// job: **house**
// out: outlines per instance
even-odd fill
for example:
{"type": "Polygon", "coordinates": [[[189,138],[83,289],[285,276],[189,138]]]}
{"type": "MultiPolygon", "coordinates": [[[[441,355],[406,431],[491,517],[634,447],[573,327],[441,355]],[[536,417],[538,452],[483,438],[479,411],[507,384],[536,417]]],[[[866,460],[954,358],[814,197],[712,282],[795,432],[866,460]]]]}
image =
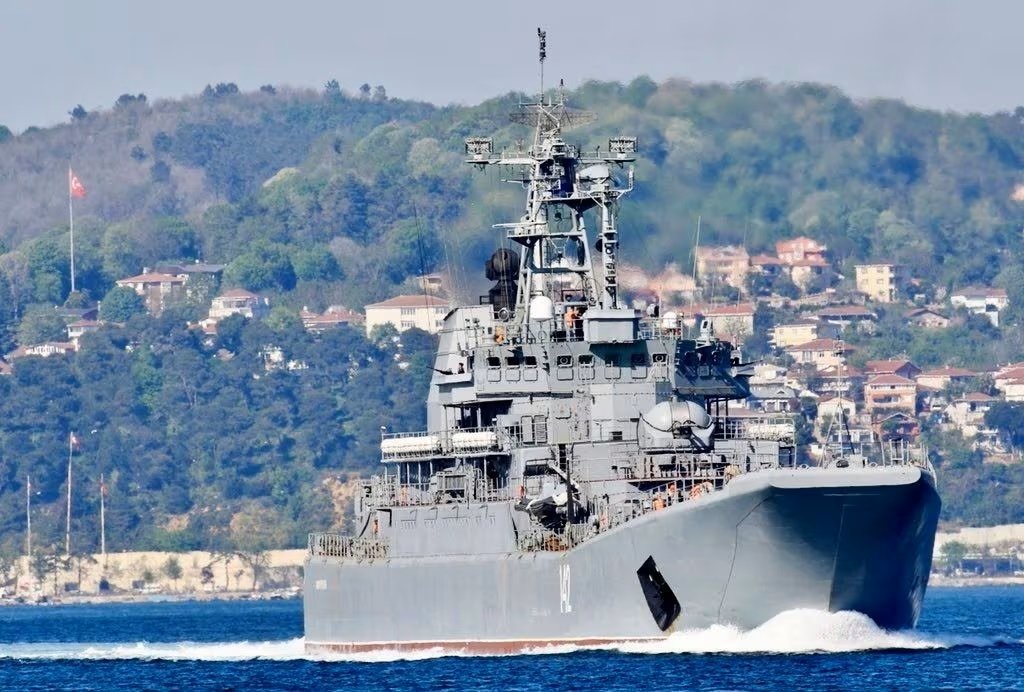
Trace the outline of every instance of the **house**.
{"type": "Polygon", "coordinates": [[[905,317],[909,323],[919,327],[931,329],[944,329],[949,326],[950,320],[948,317],[937,311],[927,307],[921,307],[909,311],[905,313],[905,317]]]}
{"type": "Polygon", "coordinates": [[[781,274],[783,264],[779,258],[768,255],[756,255],[750,257],[750,261],[751,269],[763,275],[770,277],[775,277],[781,274]]]}
{"type": "Polygon", "coordinates": [[[186,296],[185,287],[186,279],[181,276],[151,272],[128,278],[117,280],[115,284],[133,289],[136,293],[142,297],[147,310],[150,314],[158,315],[169,306],[181,302],[186,296]]]}
{"type": "Polygon", "coordinates": [[[813,364],[818,371],[830,367],[839,368],[844,362],[844,354],[853,350],[850,346],[839,340],[826,338],[824,339],[816,339],[809,342],[788,347],[783,350],[799,364],[813,364]]]}
{"type": "Polygon", "coordinates": [[[776,325],[772,332],[771,341],[776,348],[783,348],[809,342],[821,338],[834,338],[838,336],[839,330],[835,326],[813,319],[804,319],[793,322],[776,325]]]}
{"type": "Polygon", "coordinates": [[[1003,394],[1004,399],[1009,402],[1019,402],[1024,401],[1024,363],[1014,363],[1003,367],[993,375],[994,387],[1003,394]]]}
{"type": "Polygon", "coordinates": [[[904,294],[909,283],[909,273],[904,265],[888,263],[880,263],[876,264],[863,264],[855,265],[856,279],[856,287],[858,291],[867,295],[870,299],[880,303],[888,303],[895,302],[904,294]]]}
{"type": "Polygon", "coordinates": [[[855,389],[859,390],[865,374],[860,370],[847,364],[840,363],[836,365],[832,365],[819,369],[817,376],[817,381],[814,385],[814,390],[827,397],[841,394],[845,397],[851,398],[855,389]]]}
{"type": "Polygon", "coordinates": [[[448,300],[430,295],[422,295],[400,295],[384,301],[366,306],[366,315],[365,326],[368,334],[377,326],[390,324],[400,331],[416,328],[432,333],[438,333],[442,328],[444,318],[450,310],[448,300]]]}
{"type": "Polygon", "coordinates": [[[192,277],[205,276],[219,282],[221,276],[227,265],[204,263],[197,260],[193,263],[171,263],[159,264],[154,267],[152,271],[156,273],[168,274],[181,277],[188,280],[192,277]]]}
{"type": "Polygon", "coordinates": [[[961,433],[966,438],[974,437],[985,429],[984,418],[985,414],[999,399],[980,392],[971,392],[952,401],[945,409],[945,414],[948,419],[961,433]]]}
{"type": "Polygon", "coordinates": [[[803,236],[792,239],[779,241],[775,243],[776,255],[783,264],[789,265],[810,260],[815,260],[827,263],[824,253],[826,252],[827,247],[808,237],[803,236]]]}
{"type": "Polygon", "coordinates": [[[39,344],[27,346],[21,346],[6,355],[5,358],[8,362],[24,357],[31,356],[45,357],[58,356],[64,356],[69,355],[77,350],[75,344],[68,342],[45,342],[39,344]]]}
{"type": "Polygon", "coordinates": [[[304,306],[300,313],[300,317],[306,330],[311,332],[318,333],[344,325],[354,325],[364,323],[363,315],[341,306],[331,306],[322,314],[314,313],[304,306]]]}
{"type": "Polygon", "coordinates": [[[857,409],[856,404],[851,398],[834,396],[820,398],[817,404],[817,411],[814,425],[818,438],[831,437],[836,433],[829,428],[834,428],[840,416],[848,423],[856,416],[857,409]]]}
{"type": "Polygon", "coordinates": [[[795,285],[799,287],[802,291],[806,291],[813,281],[817,279],[831,279],[832,275],[831,263],[822,258],[811,257],[786,263],[790,277],[795,285]]]}
{"type": "Polygon", "coordinates": [[[896,374],[889,373],[877,375],[869,378],[864,385],[864,410],[874,418],[877,415],[885,415],[898,411],[906,412],[912,415],[916,414],[917,404],[917,385],[912,379],[896,374]]]}
{"type": "Polygon", "coordinates": [[[232,315],[239,315],[251,319],[262,319],[269,313],[270,307],[267,299],[244,289],[231,289],[212,299],[208,319],[214,323],[232,315]]]}
{"type": "Polygon", "coordinates": [[[738,246],[723,246],[721,247],[698,247],[696,253],[696,267],[698,276],[703,284],[708,285],[714,280],[721,280],[728,284],[737,288],[743,288],[747,274],[750,268],[750,257],[745,248],[738,246]]]}
{"type": "Polygon", "coordinates": [[[434,295],[446,295],[448,292],[447,285],[448,283],[446,275],[439,273],[431,273],[421,275],[416,277],[416,284],[420,290],[426,293],[434,295]]]}
{"type": "Polygon", "coordinates": [[[921,369],[908,360],[904,359],[896,359],[894,360],[878,360],[868,361],[865,365],[865,373],[869,378],[873,376],[887,374],[894,374],[909,379],[914,379],[921,373],[921,369]]]}
{"type": "Polygon", "coordinates": [[[801,407],[800,401],[796,391],[792,388],[784,385],[772,384],[750,384],[750,395],[746,401],[747,407],[753,410],[757,410],[767,413],[787,413],[800,411],[801,407]]]}
{"type": "Polygon", "coordinates": [[[727,334],[739,339],[753,334],[755,307],[753,303],[743,303],[734,305],[714,305],[696,306],[686,311],[694,316],[697,323],[702,319],[709,320],[717,334],[727,334]]]}
{"type": "Polygon", "coordinates": [[[77,351],[79,344],[79,339],[85,334],[97,331],[105,323],[95,320],[78,320],[67,325],[66,330],[68,336],[68,340],[75,345],[77,351]]]}
{"type": "Polygon", "coordinates": [[[823,308],[816,313],[816,317],[823,322],[833,325],[842,330],[850,326],[854,326],[863,331],[871,331],[877,319],[877,315],[869,309],[860,305],[831,305],[823,308]]]}
{"type": "Polygon", "coordinates": [[[819,420],[838,417],[841,411],[845,418],[850,419],[854,417],[857,412],[856,402],[847,397],[833,396],[820,398],[817,405],[817,416],[819,420]]]}
{"type": "Polygon", "coordinates": [[[879,441],[883,443],[892,440],[915,440],[920,434],[920,424],[916,416],[905,411],[895,411],[874,419],[872,427],[874,433],[879,441]]]}
{"type": "Polygon", "coordinates": [[[986,316],[994,326],[999,327],[999,312],[1009,305],[1008,295],[1005,289],[997,288],[977,287],[971,286],[953,292],[950,297],[951,304],[955,307],[962,307],[972,313],[986,316]]]}
{"type": "Polygon", "coordinates": [[[920,373],[914,378],[920,386],[930,387],[937,390],[943,390],[955,382],[964,382],[970,380],[979,376],[979,373],[971,370],[949,366],[945,366],[925,371],[920,373]]]}

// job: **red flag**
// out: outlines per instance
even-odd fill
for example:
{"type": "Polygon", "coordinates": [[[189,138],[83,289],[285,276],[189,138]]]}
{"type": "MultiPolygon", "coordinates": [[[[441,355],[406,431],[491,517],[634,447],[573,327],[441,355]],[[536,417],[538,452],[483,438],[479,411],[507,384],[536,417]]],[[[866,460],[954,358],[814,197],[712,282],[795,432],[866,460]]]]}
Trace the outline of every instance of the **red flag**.
{"type": "Polygon", "coordinates": [[[86,195],[86,190],[76,175],[75,175],[69,167],[69,187],[70,195],[75,198],[84,198],[86,195]]]}

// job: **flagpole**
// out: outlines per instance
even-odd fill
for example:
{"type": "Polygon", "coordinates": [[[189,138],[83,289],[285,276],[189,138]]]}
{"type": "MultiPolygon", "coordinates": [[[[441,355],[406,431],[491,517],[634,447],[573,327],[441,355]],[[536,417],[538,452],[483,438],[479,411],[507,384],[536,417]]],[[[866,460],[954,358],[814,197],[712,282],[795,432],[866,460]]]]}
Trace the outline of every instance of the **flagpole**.
{"type": "Polygon", "coordinates": [[[73,203],[72,182],[73,172],[69,164],[68,175],[68,191],[69,213],[70,247],[70,264],[71,286],[71,292],[74,293],[76,289],[75,260],[74,245],[73,203]]]}
{"type": "Polygon", "coordinates": [[[72,489],[72,463],[74,447],[74,433],[72,432],[69,438],[69,449],[67,479],[67,507],[66,522],[65,545],[65,554],[70,556],[70,531],[71,511],[72,489]]]}
{"type": "Polygon", "coordinates": [[[26,475],[26,509],[27,525],[26,548],[26,552],[30,566],[31,566],[32,548],[31,504],[31,479],[30,475],[26,475]]]}
{"type": "Polygon", "coordinates": [[[105,530],[105,501],[106,487],[104,481],[104,476],[101,472],[100,485],[100,508],[101,554],[104,559],[104,566],[106,563],[105,530]]]}

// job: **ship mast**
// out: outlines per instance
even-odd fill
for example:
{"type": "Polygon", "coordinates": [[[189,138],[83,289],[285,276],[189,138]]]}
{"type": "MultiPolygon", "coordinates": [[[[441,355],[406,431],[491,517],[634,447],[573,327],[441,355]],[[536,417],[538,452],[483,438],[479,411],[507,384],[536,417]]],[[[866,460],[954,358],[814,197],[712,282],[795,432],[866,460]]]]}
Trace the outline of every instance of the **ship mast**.
{"type": "Polygon", "coordinates": [[[592,113],[569,108],[561,84],[556,97],[544,94],[543,68],[546,57],[546,32],[538,28],[541,91],[536,102],[520,104],[519,110],[511,114],[511,121],[533,127],[534,135],[531,147],[505,150],[495,157],[492,138],[474,137],[466,140],[467,162],[482,169],[494,165],[512,170],[506,181],[520,184],[527,189],[525,212],[517,222],[494,225],[506,231],[507,238],[522,247],[514,311],[497,317],[508,322],[508,336],[514,339],[529,336],[533,298],[544,296],[561,309],[567,306],[612,310],[619,309],[617,270],[618,254],[617,201],[633,189],[636,137],[615,137],[609,140],[607,150],[586,154],[564,140],[562,131],[596,120],[592,113]],[[596,210],[597,226],[596,241],[592,247],[586,225],[585,213],[596,210]],[[627,184],[623,187],[612,177],[612,167],[627,168],[627,184]]]}

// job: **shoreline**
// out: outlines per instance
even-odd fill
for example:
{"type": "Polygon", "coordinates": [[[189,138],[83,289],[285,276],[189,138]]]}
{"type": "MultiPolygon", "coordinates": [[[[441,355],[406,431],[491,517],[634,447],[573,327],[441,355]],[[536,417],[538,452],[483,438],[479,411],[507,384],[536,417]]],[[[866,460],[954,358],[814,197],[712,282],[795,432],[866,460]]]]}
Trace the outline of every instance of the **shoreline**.
{"type": "Polygon", "coordinates": [[[152,603],[228,601],[255,601],[294,600],[303,598],[301,588],[294,587],[286,589],[277,589],[211,592],[129,593],[87,594],[67,594],[56,597],[48,596],[44,594],[37,600],[25,595],[11,595],[0,599],[0,608],[23,605],[39,606],[68,605],[141,604],[152,603]]]}

